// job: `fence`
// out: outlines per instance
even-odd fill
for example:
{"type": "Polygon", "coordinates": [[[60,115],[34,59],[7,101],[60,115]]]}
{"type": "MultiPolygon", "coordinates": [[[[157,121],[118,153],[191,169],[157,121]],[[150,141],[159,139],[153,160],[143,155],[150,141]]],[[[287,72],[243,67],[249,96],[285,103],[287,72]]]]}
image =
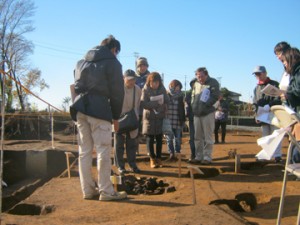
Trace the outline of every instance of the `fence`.
{"type": "Polygon", "coordinates": [[[55,147],[55,141],[64,141],[72,144],[76,144],[75,124],[67,113],[47,112],[37,112],[35,113],[29,112],[27,113],[9,113],[5,114],[5,129],[4,136],[5,142],[15,140],[28,140],[51,141],[51,145],[54,150],[55,147]]]}
{"type": "Polygon", "coordinates": [[[230,130],[237,130],[254,131],[260,131],[260,125],[255,122],[254,116],[230,116],[228,117],[227,128],[230,130]]]}

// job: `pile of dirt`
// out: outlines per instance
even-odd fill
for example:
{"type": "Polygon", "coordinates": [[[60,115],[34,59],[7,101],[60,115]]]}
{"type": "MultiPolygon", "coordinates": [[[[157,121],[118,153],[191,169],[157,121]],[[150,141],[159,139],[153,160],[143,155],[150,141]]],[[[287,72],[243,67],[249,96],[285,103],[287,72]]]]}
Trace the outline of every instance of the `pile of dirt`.
{"type": "Polygon", "coordinates": [[[142,194],[151,195],[158,195],[162,194],[176,191],[176,188],[173,186],[168,186],[170,185],[162,180],[157,181],[157,177],[148,177],[150,178],[144,177],[138,177],[131,175],[127,175],[129,176],[123,176],[122,180],[123,179],[121,187],[118,189],[125,191],[129,194],[134,195],[142,194]]]}

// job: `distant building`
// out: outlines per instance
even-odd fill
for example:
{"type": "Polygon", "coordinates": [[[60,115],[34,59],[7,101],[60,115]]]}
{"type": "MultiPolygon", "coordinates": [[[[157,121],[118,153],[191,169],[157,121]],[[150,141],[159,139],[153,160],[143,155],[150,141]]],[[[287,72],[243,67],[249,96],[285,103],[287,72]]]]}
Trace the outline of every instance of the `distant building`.
{"type": "Polygon", "coordinates": [[[228,98],[234,101],[239,102],[240,102],[239,97],[242,95],[240,94],[235,92],[229,91],[229,93],[228,98]]]}

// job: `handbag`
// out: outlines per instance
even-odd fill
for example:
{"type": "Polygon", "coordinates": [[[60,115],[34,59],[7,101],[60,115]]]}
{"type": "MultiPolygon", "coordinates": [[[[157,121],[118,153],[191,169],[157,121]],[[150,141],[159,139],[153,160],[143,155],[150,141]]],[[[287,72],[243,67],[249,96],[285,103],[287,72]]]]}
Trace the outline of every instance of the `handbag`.
{"type": "Polygon", "coordinates": [[[135,105],[135,88],[134,86],[133,97],[133,106],[131,110],[127,112],[122,114],[119,119],[118,121],[119,123],[119,130],[116,132],[119,133],[124,133],[132,131],[138,128],[139,126],[139,122],[138,120],[134,109],[135,105]]]}

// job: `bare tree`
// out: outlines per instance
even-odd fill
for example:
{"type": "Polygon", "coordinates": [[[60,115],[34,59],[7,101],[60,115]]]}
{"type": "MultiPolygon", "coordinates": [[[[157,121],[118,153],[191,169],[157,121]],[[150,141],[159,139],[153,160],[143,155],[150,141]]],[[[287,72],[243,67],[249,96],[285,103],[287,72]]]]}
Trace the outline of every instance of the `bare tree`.
{"type": "MultiPolygon", "coordinates": [[[[7,93],[7,96],[11,96],[13,94],[14,97],[19,99],[19,102],[22,110],[26,109],[25,108],[25,104],[24,103],[26,95],[24,95],[24,92],[21,87],[22,78],[25,76],[24,73],[28,73],[28,68],[30,67],[26,65],[26,60],[27,56],[33,52],[33,47],[32,43],[24,39],[14,39],[13,43],[10,48],[8,52],[9,52],[8,60],[10,68],[10,75],[11,77],[15,82],[14,83],[15,88],[13,91],[13,87],[12,87],[7,90],[11,92],[7,93]]],[[[8,109],[12,107],[12,100],[7,102],[6,108],[8,109]]],[[[12,82],[12,80],[11,79],[8,81],[12,82]]]]}
{"type": "MultiPolygon", "coordinates": [[[[25,68],[22,68],[23,63],[24,63],[27,56],[33,51],[33,47],[32,43],[26,40],[23,35],[34,30],[32,25],[32,21],[30,18],[34,15],[35,9],[34,3],[30,0],[0,0],[0,44],[1,62],[6,61],[6,64],[10,67],[11,71],[11,77],[7,77],[7,86],[6,90],[7,100],[7,109],[12,108],[13,86],[12,78],[17,81],[20,81],[20,75],[25,68]]],[[[3,93],[3,78],[4,74],[2,74],[0,81],[1,89],[3,93]]],[[[22,94],[18,93],[19,100],[21,105],[25,105],[22,102],[22,94]]],[[[15,83],[16,91],[20,93],[20,87],[15,83]]],[[[2,70],[4,71],[7,69],[4,63],[2,63],[2,70]]]]}
{"type": "Polygon", "coordinates": [[[36,69],[31,69],[30,71],[23,75],[19,77],[18,76],[18,81],[16,86],[20,86],[21,82],[26,89],[21,87],[17,88],[14,92],[14,95],[17,95],[20,101],[20,105],[22,110],[26,109],[26,105],[30,105],[28,101],[28,90],[36,95],[39,95],[33,91],[36,88],[38,88],[40,92],[46,88],[49,88],[49,86],[41,76],[41,72],[39,69],[35,68],[36,69]]]}

